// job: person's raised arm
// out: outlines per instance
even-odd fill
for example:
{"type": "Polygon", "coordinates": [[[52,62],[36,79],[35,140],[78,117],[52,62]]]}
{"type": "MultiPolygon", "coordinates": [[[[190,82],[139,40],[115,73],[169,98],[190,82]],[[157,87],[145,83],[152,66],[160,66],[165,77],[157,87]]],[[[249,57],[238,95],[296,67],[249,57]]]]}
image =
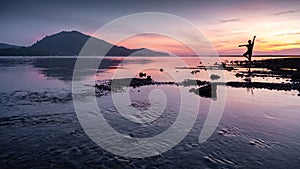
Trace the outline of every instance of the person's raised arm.
{"type": "Polygon", "coordinates": [[[253,46],[256,38],[256,37],[255,35],[253,38],[252,44],[253,46]]]}

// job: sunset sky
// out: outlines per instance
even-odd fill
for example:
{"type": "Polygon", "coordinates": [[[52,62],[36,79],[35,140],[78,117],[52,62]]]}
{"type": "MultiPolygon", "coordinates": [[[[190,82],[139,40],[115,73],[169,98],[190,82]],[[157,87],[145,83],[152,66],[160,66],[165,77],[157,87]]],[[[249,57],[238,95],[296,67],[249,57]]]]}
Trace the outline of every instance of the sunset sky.
{"type": "MultiPolygon", "coordinates": [[[[1,22],[0,33],[0,43],[5,43],[28,46],[47,35],[59,32],[63,30],[77,30],[84,33],[92,35],[104,25],[120,17],[139,12],[160,12],[173,14],[183,18],[194,24],[213,44],[219,54],[241,54],[246,50],[243,48],[237,48],[238,44],[244,44],[255,35],[257,36],[254,54],[300,54],[300,1],[296,0],[288,0],[284,1],[280,0],[271,1],[267,0],[263,1],[252,0],[247,1],[243,0],[225,0],[216,1],[212,0],[205,2],[197,1],[181,1],[177,0],[169,1],[135,1],[131,0],[127,1],[89,1],[85,2],[59,1],[54,0],[47,2],[29,0],[19,1],[13,1],[1,1],[0,10],[0,18],[1,22]]],[[[146,34],[141,34],[118,43],[118,45],[122,45],[129,48],[140,48],[144,47],[156,50],[167,51],[182,55],[192,54],[188,49],[174,39],[158,35],[146,34]]],[[[112,39],[103,39],[111,43],[112,39]]]]}

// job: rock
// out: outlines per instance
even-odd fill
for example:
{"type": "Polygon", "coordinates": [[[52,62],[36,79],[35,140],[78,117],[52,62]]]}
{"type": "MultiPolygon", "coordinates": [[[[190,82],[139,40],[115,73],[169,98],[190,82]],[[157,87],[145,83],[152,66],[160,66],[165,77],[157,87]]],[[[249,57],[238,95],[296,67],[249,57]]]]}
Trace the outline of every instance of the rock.
{"type": "Polygon", "coordinates": [[[217,98],[217,92],[216,94],[217,89],[217,85],[215,84],[211,84],[211,83],[209,84],[204,86],[197,89],[190,89],[190,92],[192,92],[202,97],[205,97],[215,99],[217,98]]]}
{"type": "Polygon", "coordinates": [[[237,77],[241,77],[241,78],[245,75],[241,73],[236,73],[235,76],[237,77]]]}
{"type": "Polygon", "coordinates": [[[300,71],[297,71],[293,73],[291,77],[293,81],[294,80],[300,80],[300,71]]]}
{"type": "Polygon", "coordinates": [[[212,74],[210,77],[211,80],[215,80],[220,79],[220,76],[218,75],[212,74]]]}
{"type": "Polygon", "coordinates": [[[200,72],[200,70],[195,70],[191,71],[191,74],[195,74],[200,72]]]}
{"type": "Polygon", "coordinates": [[[101,84],[96,84],[95,87],[101,90],[111,91],[111,87],[109,85],[101,84]]]}
{"type": "Polygon", "coordinates": [[[145,77],[146,77],[146,73],[140,72],[139,75],[140,78],[145,77]]]}
{"type": "Polygon", "coordinates": [[[251,82],[251,78],[245,78],[244,81],[249,82],[251,82]]]}
{"type": "Polygon", "coordinates": [[[152,81],[152,80],[151,76],[147,76],[146,80],[151,81],[152,81]]]}

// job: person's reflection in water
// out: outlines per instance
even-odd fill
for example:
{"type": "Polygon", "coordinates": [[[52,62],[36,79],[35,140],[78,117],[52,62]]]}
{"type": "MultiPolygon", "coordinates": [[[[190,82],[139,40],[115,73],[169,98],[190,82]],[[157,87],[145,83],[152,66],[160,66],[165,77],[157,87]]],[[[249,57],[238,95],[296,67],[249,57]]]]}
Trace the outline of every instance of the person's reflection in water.
{"type": "MultiPolygon", "coordinates": [[[[248,70],[245,81],[249,82],[250,84],[252,81],[252,72],[250,67],[248,67],[248,70]]],[[[254,94],[253,88],[246,88],[246,89],[248,93],[251,92],[252,97],[254,94]]]]}
{"type": "Polygon", "coordinates": [[[246,88],[247,92],[250,93],[251,91],[251,95],[254,96],[254,92],[253,88],[246,88]]]}

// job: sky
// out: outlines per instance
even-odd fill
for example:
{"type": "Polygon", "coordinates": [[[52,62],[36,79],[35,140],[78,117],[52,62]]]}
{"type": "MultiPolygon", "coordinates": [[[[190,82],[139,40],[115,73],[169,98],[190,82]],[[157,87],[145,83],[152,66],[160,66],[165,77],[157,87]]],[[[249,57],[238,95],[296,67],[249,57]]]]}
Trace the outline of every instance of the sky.
{"type": "MultiPolygon", "coordinates": [[[[245,48],[239,48],[238,44],[244,44],[256,34],[257,37],[254,54],[269,54],[273,55],[282,54],[300,54],[300,1],[296,0],[247,0],[212,0],[206,1],[174,0],[170,1],[158,0],[146,1],[136,0],[118,1],[112,0],[88,1],[54,0],[50,1],[26,0],[21,1],[9,0],[2,0],[0,3],[0,18],[1,22],[0,31],[0,43],[6,43],[24,46],[28,46],[47,35],[53,34],[65,30],[67,31],[76,30],[86,34],[92,35],[103,26],[120,17],[141,12],[159,12],[172,14],[185,19],[195,25],[199,31],[203,33],[211,42],[219,54],[241,54],[245,52],[245,48]]],[[[190,50],[178,41],[169,37],[158,35],[141,34],[131,37],[120,42],[117,44],[130,48],[147,48],[162,51],[167,51],[181,55],[187,55],[192,54],[190,50]]],[[[113,39],[109,39],[110,35],[105,35],[107,41],[113,43],[113,39]]],[[[121,31],[131,31],[125,28],[121,31]]],[[[139,22],[146,22],[146,19],[139,22]]]]}

